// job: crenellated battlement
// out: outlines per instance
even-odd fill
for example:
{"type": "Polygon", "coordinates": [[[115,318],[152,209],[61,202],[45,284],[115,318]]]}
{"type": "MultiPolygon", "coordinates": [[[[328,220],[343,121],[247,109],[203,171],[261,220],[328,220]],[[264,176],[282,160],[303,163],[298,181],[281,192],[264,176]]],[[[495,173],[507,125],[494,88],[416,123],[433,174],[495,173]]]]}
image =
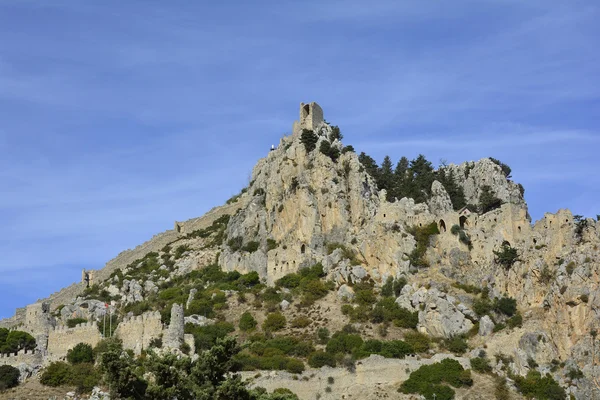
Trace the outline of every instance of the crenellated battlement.
{"type": "Polygon", "coordinates": [[[18,353],[0,354],[0,365],[7,365],[16,366],[24,363],[30,365],[39,365],[41,364],[46,353],[41,351],[35,350],[20,350],[18,353]]]}
{"type": "Polygon", "coordinates": [[[163,326],[160,312],[156,311],[150,311],[138,316],[134,316],[124,319],[118,326],[114,334],[123,341],[124,348],[133,350],[139,354],[141,350],[146,349],[150,346],[150,342],[154,339],[161,337],[163,330],[163,326]]]}

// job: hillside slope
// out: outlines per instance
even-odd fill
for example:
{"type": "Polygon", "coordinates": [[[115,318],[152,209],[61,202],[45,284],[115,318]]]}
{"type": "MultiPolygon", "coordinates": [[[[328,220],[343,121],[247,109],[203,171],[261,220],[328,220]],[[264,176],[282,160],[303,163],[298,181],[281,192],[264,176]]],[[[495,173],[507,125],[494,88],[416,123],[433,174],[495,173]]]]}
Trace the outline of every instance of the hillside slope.
{"type": "MultiPolygon", "coordinates": [[[[30,332],[36,339],[43,364],[64,358],[68,349],[85,340],[77,332],[94,331],[93,346],[103,338],[94,323],[102,321],[108,302],[115,319],[116,332],[126,347],[141,355],[154,339],[162,338],[163,346],[177,352],[184,343],[200,352],[217,336],[234,333],[246,347],[240,362],[242,369],[291,369],[273,367],[264,362],[264,351],[255,350],[257,341],[268,347],[273,334],[313,343],[307,352],[278,354],[310,364],[313,352],[333,353],[337,367],[257,376],[256,383],[272,389],[281,386],[296,387],[301,398],[336,398],[329,384],[309,385],[332,375],[346,387],[354,380],[371,393],[376,388],[390,397],[415,369],[454,356],[468,369],[472,359],[485,359],[490,367],[475,375],[474,386],[458,389],[457,395],[468,398],[489,393],[489,387],[499,385],[490,374],[508,378],[508,388],[528,394],[523,379],[534,379],[532,371],[550,375],[565,391],[579,399],[590,398],[597,373],[595,333],[598,328],[600,253],[600,222],[573,215],[565,209],[531,224],[521,185],[509,180],[509,168],[497,160],[487,158],[433,170],[423,157],[415,160],[394,180],[369,164],[369,157],[341,143],[340,129],[325,122],[319,105],[302,103],[292,134],[281,139],[280,144],[254,166],[251,183],[226,204],[197,219],[175,223],[175,229],[159,235],[135,249],[122,253],[101,271],[88,271],[89,288],[85,280],[23,310],[0,325],[30,332]],[[370,342],[337,352],[329,349],[331,339],[318,338],[325,328],[331,333],[357,335],[370,342]],[[377,342],[395,341],[409,342],[414,359],[398,355],[390,358],[377,342]],[[266,333],[260,340],[239,326],[244,312],[256,319],[256,331],[266,333]],[[264,322],[280,311],[285,320],[277,331],[264,322]],[[381,379],[389,368],[406,370],[405,374],[381,379]],[[353,370],[342,367],[346,356],[361,364],[353,370]],[[92,322],[69,329],[63,328],[76,318],[92,322]],[[394,198],[394,194],[411,192],[413,197],[394,198]],[[415,337],[428,345],[417,347],[415,337]]],[[[0,358],[0,363],[14,364],[18,362],[0,358]]],[[[244,373],[250,380],[256,373],[244,373]]]]}

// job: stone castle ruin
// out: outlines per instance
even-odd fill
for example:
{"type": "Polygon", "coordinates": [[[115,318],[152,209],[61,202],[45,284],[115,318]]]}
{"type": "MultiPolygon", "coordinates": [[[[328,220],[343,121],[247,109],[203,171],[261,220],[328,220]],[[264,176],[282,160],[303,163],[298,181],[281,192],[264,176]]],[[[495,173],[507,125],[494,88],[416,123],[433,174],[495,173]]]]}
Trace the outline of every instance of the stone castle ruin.
{"type": "MultiPolygon", "coordinates": [[[[526,372],[527,356],[542,364],[545,358],[567,360],[589,352],[585,335],[597,321],[593,316],[599,301],[597,263],[600,240],[600,222],[589,219],[586,230],[576,237],[577,221],[569,210],[560,210],[532,224],[521,187],[506,177],[499,165],[489,158],[443,167],[463,190],[465,204],[478,205],[483,186],[488,186],[501,205],[485,214],[472,207],[455,210],[448,193],[440,181],[433,181],[427,202],[417,203],[411,198],[390,199],[367,172],[355,152],[344,147],[317,103],[300,103],[298,120],[293,123],[292,132],[255,164],[248,187],[226,204],[212,209],[201,217],[175,223],[173,229],[159,234],[134,249],[124,251],[98,271],[82,270],[81,281],[34,304],[17,310],[15,316],[0,322],[0,326],[30,332],[37,340],[38,350],[0,357],[0,363],[60,361],[79,342],[96,345],[103,337],[95,322],[84,323],[72,328],[62,326],[70,318],[84,318],[94,322],[104,311],[104,302],[80,298],[85,288],[97,285],[123,304],[137,303],[158,292],[164,282],[216,262],[223,271],[257,272],[262,282],[272,284],[282,276],[321,262],[325,275],[343,292],[351,294],[353,283],[369,280],[380,286],[389,278],[405,278],[408,282],[395,302],[419,316],[418,330],[433,336],[451,337],[469,332],[478,321],[490,355],[514,346],[515,371],[526,372]],[[517,301],[525,319],[531,318],[534,330],[553,343],[547,354],[532,352],[520,344],[526,342],[525,332],[513,330],[510,344],[506,335],[493,342],[484,326],[492,326],[473,312],[471,297],[449,293],[454,283],[488,288],[491,300],[508,295],[517,301]],[[423,257],[432,272],[422,271],[410,257],[417,247],[416,229],[433,223],[437,226],[439,234],[430,235],[423,257]],[[150,251],[170,260],[148,276],[135,275],[136,266],[150,251]],[[495,255],[506,243],[518,250],[518,259],[510,269],[497,264],[495,255]],[[307,131],[312,131],[313,150],[300,141],[300,136],[307,131]],[[255,251],[229,245],[231,238],[244,245],[254,243],[255,251]],[[176,257],[170,257],[180,245],[187,249],[176,257]],[[208,242],[217,236],[221,239],[216,245],[208,242]],[[322,148],[334,149],[335,157],[322,148]],[[189,234],[200,231],[207,236],[189,234]]],[[[184,334],[184,322],[206,323],[206,319],[184,317],[184,306],[174,304],[169,324],[163,324],[159,311],[150,311],[137,316],[126,315],[114,334],[123,341],[124,347],[139,354],[161,341],[166,352],[194,348],[193,336],[184,334]]]]}

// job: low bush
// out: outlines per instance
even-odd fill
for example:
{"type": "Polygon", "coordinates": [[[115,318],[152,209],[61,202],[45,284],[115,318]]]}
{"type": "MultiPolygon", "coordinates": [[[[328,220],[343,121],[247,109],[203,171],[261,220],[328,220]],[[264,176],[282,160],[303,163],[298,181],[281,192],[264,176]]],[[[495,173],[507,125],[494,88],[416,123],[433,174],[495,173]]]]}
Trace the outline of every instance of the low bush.
{"type": "Polygon", "coordinates": [[[525,377],[519,376],[514,376],[514,381],[517,388],[526,398],[534,398],[542,400],[563,400],[567,398],[566,393],[562,387],[554,380],[549,373],[542,377],[541,373],[535,370],[530,370],[525,377]]]}
{"type": "Polygon", "coordinates": [[[84,343],[79,343],[72,349],[68,350],[67,357],[67,361],[72,364],[89,363],[93,363],[93,351],[92,347],[88,344],[84,343]]]}
{"type": "Polygon", "coordinates": [[[302,328],[306,327],[312,323],[312,320],[307,317],[303,316],[301,316],[292,320],[290,324],[293,328],[302,328]]]}
{"type": "Polygon", "coordinates": [[[410,264],[416,267],[429,267],[429,263],[425,259],[425,254],[428,247],[431,236],[439,234],[437,223],[433,222],[432,223],[423,227],[414,226],[407,231],[413,235],[418,244],[409,256],[410,264]]]}
{"type": "Polygon", "coordinates": [[[386,358],[404,358],[406,355],[414,353],[414,349],[406,342],[399,340],[386,341],[372,340],[368,340],[359,348],[355,348],[354,355],[356,359],[364,358],[372,354],[380,355],[386,358]]]}
{"type": "Polygon", "coordinates": [[[268,314],[262,326],[264,331],[278,331],[285,328],[287,322],[285,316],[278,312],[268,314]]]}
{"type": "Polygon", "coordinates": [[[422,395],[429,399],[435,398],[438,400],[450,400],[454,398],[455,393],[453,389],[444,384],[446,383],[457,388],[465,386],[471,386],[473,382],[469,370],[464,370],[458,361],[451,359],[446,359],[441,362],[429,365],[425,365],[412,372],[408,380],[401,384],[399,391],[405,393],[417,393],[422,395]]]}
{"type": "Polygon", "coordinates": [[[247,312],[244,312],[241,316],[240,318],[239,325],[240,330],[244,331],[248,331],[252,330],[257,326],[257,322],[254,318],[251,313],[247,312]]]}
{"type": "MultiPolygon", "coordinates": [[[[365,314],[368,315],[372,323],[393,322],[396,326],[404,328],[416,328],[418,321],[418,312],[412,312],[399,306],[392,297],[387,297],[380,300],[370,312],[365,314]]],[[[361,311],[361,315],[365,313],[361,311]]]]}
{"type": "Polygon", "coordinates": [[[218,339],[222,339],[230,333],[235,331],[234,327],[231,323],[225,322],[218,322],[214,324],[206,326],[198,326],[191,324],[186,324],[185,329],[185,333],[191,334],[194,336],[195,342],[196,352],[200,353],[202,350],[206,350],[212,348],[217,343],[218,339]]]}
{"type": "Polygon", "coordinates": [[[510,317],[516,313],[517,309],[517,304],[515,299],[511,298],[505,296],[495,301],[494,308],[497,312],[500,312],[510,317]]]}
{"type": "Polygon", "coordinates": [[[341,353],[350,354],[356,349],[360,348],[363,344],[363,340],[358,334],[348,333],[343,331],[339,331],[334,334],[328,342],[326,346],[326,352],[333,354],[341,353]]]}
{"type": "Polygon", "coordinates": [[[468,345],[464,337],[460,336],[455,336],[451,338],[444,340],[443,344],[446,349],[458,355],[464,354],[468,349],[468,345]]]}
{"type": "Polygon", "coordinates": [[[309,356],[308,361],[309,366],[316,368],[320,368],[326,365],[332,367],[336,367],[336,360],[334,355],[330,353],[321,351],[316,351],[309,356]]]}
{"type": "Polygon", "coordinates": [[[260,245],[260,243],[255,241],[250,241],[243,246],[242,245],[241,250],[247,252],[252,253],[257,251],[260,245]]]}
{"type": "Polygon", "coordinates": [[[19,382],[20,373],[18,369],[8,365],[2,365],[0,368],[0,391],[1,391],[18,386],[19,382]]]}
{"type": "Polygon", "coordinates": [[[404,336],[404,341],[410,345],[416,353],[422,353],[427,352],[430,348],[431,341],[429,337],[423,333],[417,332],[407,332],[404,336]]]}
{"type": "Polygon", "coordinates": [[[507,269],[510,269],[515,262],[519,260],[519,257],[517,249],[510,246],[510,243],[504,242],[501,247],[500,250],[496,251],[494,250],[493,252],[495,256],[495,261],[499,264],[503,266],[507,269]]]}
{"type": "Polygon", "coordinates": [[[489,360],[485,357],[478,357],[470,359],[470,364],[472,369],[477,372],[482,373],[490,373],[492,372],[492,368],[490,364],[489,365],[489,360]]]}
{"type": "Polygon", "coordinates": [[[381,289],[381,294],[383,297],[387,297],[391,296],[398,297],[403,289],[407,282],[405,278],[403,277],[396,279],[392,277],[388,277],[385,283],[381,289]]]}

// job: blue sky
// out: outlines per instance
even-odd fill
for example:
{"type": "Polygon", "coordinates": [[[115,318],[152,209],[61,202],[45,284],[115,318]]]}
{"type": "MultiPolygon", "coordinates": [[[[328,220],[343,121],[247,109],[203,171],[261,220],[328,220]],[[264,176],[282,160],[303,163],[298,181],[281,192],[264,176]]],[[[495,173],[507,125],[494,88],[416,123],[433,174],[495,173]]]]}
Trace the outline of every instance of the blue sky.
{"type": "Polygon", "coordinates": [[[173,221],[196,217],[235,194],[248,183],[252,167],[282,135],[289,132],[300,102],[318,101],[327,120],[339,125],[348,143],[380,160],[388,153],[394,160],[424,154],[437,165],[441,158],[456,163],[494,155],[512,167],[514,180],[523,183],[533,219],[565,207],[590,217],[600,213],[600,177],[598,165],[600,102],[600,6],[594,1],[507,0],[435,2],[384,0],[369,3],[362,1],[160,1],[0,1],[0,318],[12,315],[15,307],[23,306],[79,279],[81,268],[98,268],[121,251],[132,247],[173,226],[173,221]]]}

